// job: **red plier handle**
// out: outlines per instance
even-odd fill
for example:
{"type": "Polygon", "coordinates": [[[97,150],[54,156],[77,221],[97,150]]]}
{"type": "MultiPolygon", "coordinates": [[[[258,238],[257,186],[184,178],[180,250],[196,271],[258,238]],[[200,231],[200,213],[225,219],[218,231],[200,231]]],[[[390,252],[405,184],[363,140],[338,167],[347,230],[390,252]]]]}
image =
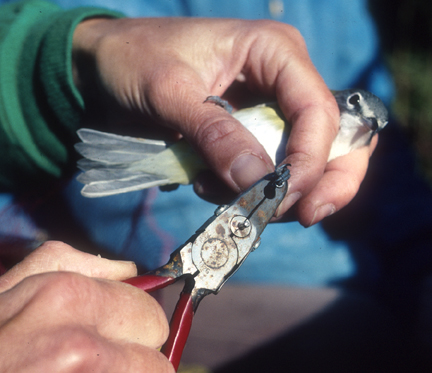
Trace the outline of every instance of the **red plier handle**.
{"type": "MultiPolygon", "coordinates": [[[[169,336],[166,342],[162,347],[161,351],[169,360],[177,371],[181,358],[191,327],[194,314],[194,304],[191,292],[193,288],[192,279],[186,279],[186,284],[181,294],[176,306],[170,322],[170,331],[169,336]]],[[[151,292],[165,287],[175,282],[179,278],[166,277],[150,274],[146,274],[123,281],[147,292],[151,292]]]]}

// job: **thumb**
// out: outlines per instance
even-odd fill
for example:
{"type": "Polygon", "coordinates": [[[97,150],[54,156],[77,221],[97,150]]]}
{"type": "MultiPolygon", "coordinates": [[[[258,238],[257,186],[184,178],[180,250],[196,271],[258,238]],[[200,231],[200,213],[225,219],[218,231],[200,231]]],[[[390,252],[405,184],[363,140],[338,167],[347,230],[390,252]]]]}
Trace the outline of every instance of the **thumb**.
{"type": "Polygon", "coordinates": [[[13,267],[0,278],[0,292],[8,290],[25,278],[29,276],[41,273],[57,271],[64,271],[75,272],[87,276],[115,280],[123,280],[137,275],[136,265],[132,262],[110,260],[79,251],[64,243],[57,241],[47,241],[30,254],[24,260],[13,267]]]}
{"type": "Polygon", "coordinates": [[[263,147],[249,130],[222,107],[210,101],[203,102],[202,95],[198,100],[188,100],[187,105],[181,105],[185,120],[182,120],[177,110],[175,129],[181,133],[191,145],[200,155],[213,172],[232,189],[236,192],[242,191],[267,174],[274,171],[273,162],[263,147]],[[192,116],[185,113],[194,113],[192,116]]]}

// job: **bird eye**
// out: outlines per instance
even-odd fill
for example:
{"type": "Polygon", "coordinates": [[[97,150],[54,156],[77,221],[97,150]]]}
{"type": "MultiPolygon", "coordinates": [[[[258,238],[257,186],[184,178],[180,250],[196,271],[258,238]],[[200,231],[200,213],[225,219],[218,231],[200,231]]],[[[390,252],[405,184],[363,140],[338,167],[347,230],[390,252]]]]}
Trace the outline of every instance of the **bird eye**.
{"type": "Polygon", "coordinates": [[[361,97],[360,96],[358,93],[355,93],[350,96],[349,96],[347,100],[348,104],[355,107],[359,106],[360,101],[361,97]]]}

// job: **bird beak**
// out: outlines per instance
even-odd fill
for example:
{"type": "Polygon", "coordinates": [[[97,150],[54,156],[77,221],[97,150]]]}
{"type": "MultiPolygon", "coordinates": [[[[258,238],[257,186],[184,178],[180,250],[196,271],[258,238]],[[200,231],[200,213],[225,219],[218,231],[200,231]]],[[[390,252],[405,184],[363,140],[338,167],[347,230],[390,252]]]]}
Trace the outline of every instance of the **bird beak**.
{"type": "Polygon", "coordinates": [[[377,133],[380,130],[377,119],[373,117],[362,117],[362,123],[368,130],[372,131],[373,134],[377,133]]]}

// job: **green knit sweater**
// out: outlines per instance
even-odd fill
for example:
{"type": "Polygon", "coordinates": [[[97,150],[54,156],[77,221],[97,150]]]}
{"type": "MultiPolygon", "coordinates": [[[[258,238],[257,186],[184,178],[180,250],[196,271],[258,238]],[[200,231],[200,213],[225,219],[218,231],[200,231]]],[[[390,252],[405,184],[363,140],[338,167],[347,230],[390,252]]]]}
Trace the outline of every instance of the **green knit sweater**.
{"type": "Polygon", "coordinates": [[[73,83],[71,54],[73,33],[77,24],[87,18],[98,16],[119,17],[119,13],[103,9],[93,8],[78,8],[66,11],[51,3],[40,0],[32,0],[13,3],[0,7],[0,192],[35,187],[52,179],[60,177],[71,165],[74,155],[72,144],[77,140],[75,133],[85,109],[83,100],[73,83]]]}

